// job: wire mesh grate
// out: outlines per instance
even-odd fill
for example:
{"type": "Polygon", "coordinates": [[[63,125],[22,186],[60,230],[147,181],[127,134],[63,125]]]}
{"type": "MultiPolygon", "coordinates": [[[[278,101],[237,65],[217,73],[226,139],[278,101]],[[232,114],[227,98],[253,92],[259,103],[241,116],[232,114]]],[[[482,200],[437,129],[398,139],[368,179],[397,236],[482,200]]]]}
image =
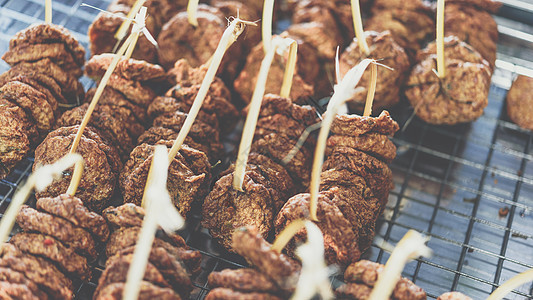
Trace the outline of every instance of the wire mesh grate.
{"type": "MultiPolygon", "coordinates": [[[[408,229],[415,229],[431,237],[428,244],[434,251],[432,258],[416,260],[407,265],[404,274],[427,291],[430,299],[450,290],[458,290],[475,299],[483,299],[496,287],[507,279],[533,266],[533,165],[532,133],[518,127],[507,119],[504,102],[506,91],[516,73],[533,73],[532,41],[533,28],[527,24],[515,22],[505,14],[518,11],[521,15],[513,19],[524,20],[533,13],[527,9],[517,10],[518,1],[504,0],[505,5],[497,19],[501,36],[497,63],[489,98],[489,104],[483,116],[474,123],[454,126],[430,126],[415,118],[410,120],[412,112],[406,103],[390,113],[401,124],[409,123],[395,136],[394,141],[398,148],[398,158],[391,164],[395,186],[391,193],[385,214],[380,219],[375,242],[365,257],[384,264],[390,255],[381,242],[396,243],[408,229]],[[513,36],[517,31],[522,34],[513,36]]],[[[195,288],[190,299],[203,299],[209,290],[206,279],[212,271],[246,266],[242,258],[228,253],[213,241],[200,224],[200,216],[194,215],[182,234],[190,247],[201,252],[203,256],[201,273],[193,279],[195,288]]],[[[0,54],[7,50],[9,40],[14,33],[44,19],[44,0],[0,0],[0,54]]],[[[97,11],[80,5],[84,0],[54,0],[54,22],[70,29],[87,49],[87,30],[97,11]]],[[[17,186],[30,173],[33,159],[29,158],[20,163],[6,179],[0,180],[0,214],[5,211],[17,186]]],[[[104,266],[101,260],[93,266],[94,278],[89,282],[76,282],[76,299],[90,299],[104,266]]],[[[508,299],[533,299],[533,285],[525,285],[513,292],[508,299]]],[[[110,0],[86,0],[88,4],[104,9],[110,0]]],[[[1,61],[0,73],[9,67],[1,61]]],[[[81,81],[87,86],[92,83],[85,78],[81,81]]],[[[337,286],[340,282],[337,277],[333,283],[337,286]]]]}

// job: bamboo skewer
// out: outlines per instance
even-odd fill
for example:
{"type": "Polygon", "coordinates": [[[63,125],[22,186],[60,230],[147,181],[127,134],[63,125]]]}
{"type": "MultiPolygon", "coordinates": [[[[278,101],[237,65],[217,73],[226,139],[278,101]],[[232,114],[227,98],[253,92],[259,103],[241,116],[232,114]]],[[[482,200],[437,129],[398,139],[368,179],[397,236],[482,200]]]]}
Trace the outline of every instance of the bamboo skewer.
{"type": "Polygon", "coordinates": [[[360,50],[368,56],[370,55],[370,50],[365,37],[363,27],[359,0],[351,0],[352,17],[353,19],[355,33],[358,43],[360,50]]]}
{"type": "Polygon", "coordinates": [[[371,80],[368,91],[364,110],[363,115],[365,117],[367,117],[371,115],[373,102],[374,100],[377,82],[377,64],[372,64],[371,67],[371,80]]]}
{"type": "Polygon", "coordinates": [[[280,96],[284,98],[289,98],[293,80],[297,58],[298,45],[296,41],[292,40],[290,43],[288,57],[285,69],[282,85],[280,92],[280,96]]]}
{"type": "Polygon", "coordinates": [[[444,47],[444,18],[445,0],[438,0],[437,5],[437,18],[436,37],[437,59],[437,71],[439,79],[445,78],[446,74],[445,64],[444,47]]]}
{"type": "Polygon", "coordinates": [[[119,42],[123,40],[126,36],[132,21],[146,1],[147,0],[136,0],[136,1],[128,13],[126,17],[114,36],[119,42]]]}
{"type": "Polygon", "coordinates": [[[52,0],[45,0],[45,23],[52,24],[52,0]]]}
{"type": "Polygon", "coordinates": [[[272,25],[274,5],[274,0],[265,0],[263,5],[262,24],[262,37],[263,47],[266,55],[271,50],[272,46],[272,25]]]}
{"type": "Polygon", "coordinates": [[[235,170],[233,174],[233,189],[243,192],[242,186],[244,181],[244,176],[248,158],[261,106],[269,70],[277,50],[286,40],[279,37],[273,37],[272,46],[262,61],[257,80],[250,104],[246,120],[244,126],[241,141],[239,146],[238,155],[235,165],[235,170]]]}
{"type": "Polygon", "coordinates": [[[371,63],[375,63],[375,61],[370,59],[365,59],[348,71],[340,83],[336,86],[335,91],[329,102],[319,133],[314,157],[310,185],[310,218],[314,221],[318,221],[317,214],[318,196],[319,192],[320,178],[322,167],[324,160],[324,155],[326,147],[326,143],[329,133],[330,128],[340,106],[351,99],[355,87],[359,82],[365,70],[371,63]]]}
{"type": "MultiPolygon", "coordinates": [[[[132,48],[136,47],[133,43],[135,36],[139,34],[144,28],[144,17],[142,13],[146,14],[146,9],[144,6],[140,13],[136,17],[136,21],[138,24],[137,30],[132,32],[126,41],[114,56],[99,84],[95,93],[90,103],[79,127],[71,147],[69,153],[76,153],[84,131],[97,104],[111,76],[119,62],[123,58],[122,56],[127,50],[132,43],[132,48]]],[[[68,187],[67,192],[70,195],[75,195],[81,179],[83,170],[83,164],[76,164],[74,170],[74,174],[68,187]]]]}
{"type": "Polygon", "coordinates": [[[198,27],[199,25],[197,19],[197,13],[199,2],[199,0],[189,0],[188,3],[187,10],[188,20],[191,25],[195,27],[198,27]]]}
{"type": "Polygon", "coordinates": [[[169,164],[166,147],[162,145],[158,145],[155,149],[150,169],[155,169],[152,180],[147,185],[147,204],[146,211],[141,228],[127,275],[126,283],[123,296],[123,300],[133,300],[137,299],[146,268],[155,235],[159,224],[167,232],[173,232],[180,229],[184,226],[184,220],[172,203],[170,195],[166,187],[169,164]]]}
{"type": "Polygon", "coordinates": [[[506,281],[490,294],[487,300],[500,300],[502,299],[513,290],[526,283],[533,281],[533,269],[530,269],[519,274],[506,281]]]}

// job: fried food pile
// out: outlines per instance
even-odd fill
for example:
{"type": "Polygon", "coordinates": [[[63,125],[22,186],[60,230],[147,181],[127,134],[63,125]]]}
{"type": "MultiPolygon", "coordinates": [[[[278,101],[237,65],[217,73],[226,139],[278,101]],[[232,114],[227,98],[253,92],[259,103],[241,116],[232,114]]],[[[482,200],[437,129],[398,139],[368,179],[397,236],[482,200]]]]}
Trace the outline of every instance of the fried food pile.
{"type": "Polygon", "coordinates": [[[269,299],[274,300],[287,298],[292,294],[296,286],[299,276],[301,266],[298,262],[283,254],[271,249],[272,245],[265,241],[261,234],[253,227],[243,227],[234,231],[232,239],[233,249],[247,260],[251,267],[242,269],[227,269],[217,272],[212,272],[208,278],[208,283],[211,289],[205,299],[269,299]]]}
{"type": "MultiPolygon", "coordinates": [[[[322,170],[317,212],[318,220],[317,224],[324,236],[325,257],[328,264],[335,264],[343,268],[360,259],[361,253],[368,249],[374,236],[376,221],[383,211],[388,200],[389,191],[392,187],[392,172],[388,166],[396,154],[396,146],[388,139],[400,128],[385,110],[377,117],[363,117],[355,115],[337,115],[331,128],[332,134],[327,143],[326,158],[322,170]]],[[[275,227],[278,234],[289,224],[298,219],[309,219],[310,194],[302,193],[291,197],[276,216],[275,227]]],[[[301,230],[292,240],[287,248],[289,255],[293,256],[296,245],[306,240],[305,230],[301,230]]]]}
{"type": "Polygon", "coordinates": [[[23,231],[12,236],[9,242],[0,247],[0,272],[2,276],[1,290],[4,295],[26,299],[73,299],[73,286],[70,278],[77,278],[88,281],[93,275],[88,264],[97,258],[96,246],[106,241],[109,235],[109,228],[103,217],[88,210],[80,199],[64,194],[54,198],[39,198],[36,203],[36,209],[23,205],[15,221],[23,231]]]}
{"type": "Polygon", "coordinates": [[[235,229],[244,226],[254,226],[265,238],[271,233],[275,216],[288,198],[295,193],[302,191],[308,186],[312,160],[312,152],[314,148],[314,140],[310,138],[297,153],[295,157],[286,164],[281,163],[296,144],[301,134],[305,131],[307,127],[319,121],[314,107],[295,105],[290,99],[271,94],[264,96],[244,177],[243,191],[237,191],[232,187],[234,166],[223,172],[204,202],[202,209],[203,220],[202,225],[210,230],[211,235],[217,239],[228,249],[232,249],[232,234],[235,229]]]}
{"type": "Polygon", "coordinates": [[[0,179],[6,177],[14,166],[29,155],[52,128],[61,111],[68,107],[76,104],[84,96],[84,89],[78,79],[82,74],[81,68],[85,60],[85,51],[75,38],[64,28],[58,25],[46,24],[35,24],[19,32],[10,40],[9,49],[2,57],[12,68],[0,75],[0,132],[0,179]]]}
{"type": "MultiPolygon", "coordinates": [[[[335,292],[337,299],[351,299],[356,300],[363,299],[367,299],[385,266],[377,263],[366,260],[361,260],[361,261],[349,265],[344,274],[344,281],[347,283],[339,287],[335,292]]],[[[427,297],[425,292],[420,287],[416,286],[413,282],[406,278],[402,277],[399,280],[394,289],[390,299],[397,300],[425,300],[427,297]]]]}
{"type": "MultiPolygon", "coordinates": [[[[185,245],[185,241],[178,234],[162,235],[155,238],[140,290],[139,299],[187,299],[193,287],[189,276],[196,273],[200,270],[201,254],[197,251],[192,251],[185,245]]],[[[131,203],[128,203],[118,207],[108,207],[102,214],[110,225],[112,231],[106,246],[107,259],[105,268],[99,279],[93,299],[122,299],[126,278],[145,213],[142,208],[131,203]]]]}

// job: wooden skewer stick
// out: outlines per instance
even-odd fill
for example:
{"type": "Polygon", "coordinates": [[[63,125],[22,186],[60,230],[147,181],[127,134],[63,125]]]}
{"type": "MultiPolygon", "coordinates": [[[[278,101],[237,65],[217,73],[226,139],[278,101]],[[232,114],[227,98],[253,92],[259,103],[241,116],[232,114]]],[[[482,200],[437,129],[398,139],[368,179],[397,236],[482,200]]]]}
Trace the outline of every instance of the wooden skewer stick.
{"type": "Polygon", "coordinates": [[[238,155],[235,165],[235,169],[233,175],[233,189],[243,192],[242,186],[244,181],[244,176],[247,162],[260,110],[270,67],[278,48],[282,45],[285,39],[278,37],[273,38],[272,46],[262,61],[257,80],[250,104],[246,120],[244,126],[241,141],[239,146],[238,155]]]}
{"type": "Polygon", "coordinates": [[[444,47],[444,18],[445,0],[438,0],[437,7],[437,18],[436,37],[437,59],[437,72],[440,79],[445,78],[446,74],[445,64],[444,47]]]}
{"type": "Polygon", "coordinates": [[[367,117],[371,115],[373,102],[375,94],[377,82],[377,64],[372,64],[371,69],[371,80],[369,88],[367,95],[364,111],[363,116],[367,117]]]}
{"type": "Polygon", "coordinates": [[[155,148],[152,162],[150,168],[156,170],[153,175],[153,178],[148,185],[147,190],[147,195],[148,203],[142,225],[135,248],[132,261],[128,270],[126,283],[123,298],[125,300],[136,300],[140,290],[141,282],[144,276],[150,253],[157,229],[159,224],[165,232],[174,232],[184,226],[184,219],[172,203],[170,195],[167,189],[167,181],[169,162],[167,155],[167,149],[164,145],[159,145],[155,148]]]}
{"type": "Polygon", "coordinates": [[[376,62],[371,59],[365,59],[348,71],[340,83],[338,83],[328,105],[325,115],[322,121],[322,126],[319,133],[314,158],[311,177],[310,188],[310,218],[314,221],[318,221],[317,216],[318,197],[321,171],[324,159],[324,155],[326,147],[326,143],[331,125],[340,106],[351,99],[355,87],[359,82],[368,65],[376,62]]]}
{"type": "Polygon", "coordinates": [[[125,19],[115,34],[114,37],[119,41],[123,40],[126,36],[133,19],[137,14],[146,1],[147,0],[136,0],[136,1],[128,13],[125,19]]]}
{"type": "Polygon", "coordinates": [[[280,96],[284,98],[289,98],[290,93],[294,76],[297,57],[298,44],[295,40],[287,39],[290,43],[288,57],[285,69],[282,85],[280,93],[280,96]]]}
{"type": "Polygon", "coordinates": [[[305,227],[306,220],[302,219],[299,219],[292,222],[288,225],[277,235],[275,240],[271,247],[271,249],[279,253],[281,253],[288,243],[301,229],[305,227]]]}
{"type": "Polygon", "coordinates": [[[529,282],[533,281],[533,269],[530,269],[519,274],[506,281],[495,290],[490,295],[486,300],[500,300],[502,299],[513,290],[522,285],[529,282]]]}
{"type": "Polygon", "coordinates": [[[52,0],[45,0],[45,23],[51,24],[52,22],[52,0]]]}
{"type": "Polygon", "coordinates": [[[46,165],[39,168],[29,176],[25,184],[17,190],[10,204],[0,222],[0,243],[6,242],[14,224],[16,217],[19,212],[21,207],[26,201],[30,195],[32,190],[34,187],[39,190],[43,190],[56,179],[62,176],[62,172],[70,167],[79,161],[82,161],[82,157],[78,154],[69,154],[50,165],[46,165]]]}
{"type": "Polygon", "coordinates": [[[87,109],[87,111],[83,118],[69,153],[75,153],[81,139],[83,132],[86,127],[95,108],[103,92],[105,87],[113,72],[116,67],[121,59],[123,54],[125,53],[128,46],[132,41],[134,37],[134,33],[132,32],[125,42],[114,56],[104,75],[101,80],[93,97],[87,109]]]}
{"type": "Polygon", "coordinates": [[[84,164],[83,160],[79,160],[75,165],[73,174],[70,183],[66,192],[67,195],[74,196],[76,193],[79,186],[79,184],[81,180],[84,168],[84,164]]]}
{"type": "Polygon", "coordinates": [[[432,253],[431,249],[425,245],[428,239],[416,231],[414,230],[409,230],[399,242],[391,254],[386,264],[384,269],[378,277],[378,279],[368,299],[371,300],[377,300],[388,299],[392,293],[398,281],[401,277],[401,273],[408,261],[419,257],[420,256],[429,257],[432,253]]]}
{"type": "Polygon", "coordinates": [[[360,6],[359,0],[351,0],[352,17],[353,19],[355,33],[358,43],[360,50],[368,56],[370,53],[369,47],[366,41],[366,37],[365,37],[362,23],[362,19],[361,15],[360,6]]]}
{"type": "Polygon", "coordinates": [[[172,161],[180,149],[194,122],[206,96],[210,86],[214,79],[219,66],[226,51],[230,44],[234,42],[243,31],[246,24],[254,24],[254,23],[235,18],[224,32],[212,58],[212,59],[202,83],[189,112],[179,133],[169,153],[169,160],[172,161]]]}
{"type": "Polygon", "coordinates": [[[124,59],[128,59],[131,58],[139,37],[141,33],[142,29],[141,27],[144,26],[144,21],[146,17],[147,9],[147,8],[143,6],[139,11],[135,19],[136,21],[133,26],[132,32],[133,38],[131,42],[128,47],[124,56],[124,59]]]}
{"type": "Polygon", "coordinates": [[[262,39],[264,51],[265,51],[265,55],[271,50],[272,46],[272,28],[274,4],[274,0],[265,0],[263,5],[262,24],[262,39]]]}
{"type": "Polygon", "coordinates": [[[188,19],[189,23],[195,27],[198,27],[199,25],[197,19],[197,13],[199,2],[199,0],[189,0],[188,3],[187,9],[188,19]]]}

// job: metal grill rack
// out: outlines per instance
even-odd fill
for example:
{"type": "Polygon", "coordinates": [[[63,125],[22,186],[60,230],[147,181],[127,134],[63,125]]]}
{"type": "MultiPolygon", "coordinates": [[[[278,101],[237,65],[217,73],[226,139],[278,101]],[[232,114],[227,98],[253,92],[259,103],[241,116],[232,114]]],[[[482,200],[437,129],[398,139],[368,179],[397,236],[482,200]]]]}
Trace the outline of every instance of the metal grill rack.
{"type": "MultiPolygon", "coordinates": [[[[410,121],[411,111],[406,104],[390,113],[404,128],[393,139],[398,148],[398,157],[392,164],[395,186],[391,193],[385,214],[380,220],[380,225],[372,248],[365,254],[368,259],[383,263],[389,258],[386,243],[395,244],[409,228],[415,229],[431,237],[428,244],[435,252],[431,258],[414,261],[407,265],[404,274],[427,291],[430,299],[447,291],[458,290],[475,299],[483,299],[503,281],[533,266],[533,133],[520,128],[507,120],[504,100],[513,78],[518,73],[533,75],[533,5],[525,0],[504,0],[504,5],[496,19],[499,25],[500,37],[497,63],[489,98],[489,104],[483,116],[474,123],[454,126],[430,126],[415,118],[410,121]],[[507,215],[500,217],[499,210],[509,209],[507,215]]],[[[212,241],[206,230],[200,227],[200,216],[193,216],[183,234],[188,244],[203,254],[202,271],[194,280],[195,289],[190,299],[203,299],[208,291],[207,277],[210,272],[227,268],[238,268],[246,265],[242,258],[229,254],[212,241]]],[[[30,24],[44,19],[44,0],[0,0],[0,53],[4,53],[12,35],[30,24]]],[[[79,5],[83,2],[105,9],[110,0],[54,0],[54,23],[67,27],[83,45],[87,47],[87,30],[97,11],[79,5]]],[[[4,212],[17,186],[30,173],[33,159],[24,160],[6,179],[0,181],[0,212],[4,212]]],[[[76,299],[91,299],[99,275],[103,269],[103,262],[94,265],[95,275],[91,282],[77,282],[76,299]]],[[[533,299],[533,285],[525,285],[512,293],[508,299],[533,299]]],[[[9,67],[1,62],[0,73],[9,67]]],[[[91,80],[81,79],[87,87],[91,80]]],[[[338,277],[333,283],[339,285],[338,277]]]]}

